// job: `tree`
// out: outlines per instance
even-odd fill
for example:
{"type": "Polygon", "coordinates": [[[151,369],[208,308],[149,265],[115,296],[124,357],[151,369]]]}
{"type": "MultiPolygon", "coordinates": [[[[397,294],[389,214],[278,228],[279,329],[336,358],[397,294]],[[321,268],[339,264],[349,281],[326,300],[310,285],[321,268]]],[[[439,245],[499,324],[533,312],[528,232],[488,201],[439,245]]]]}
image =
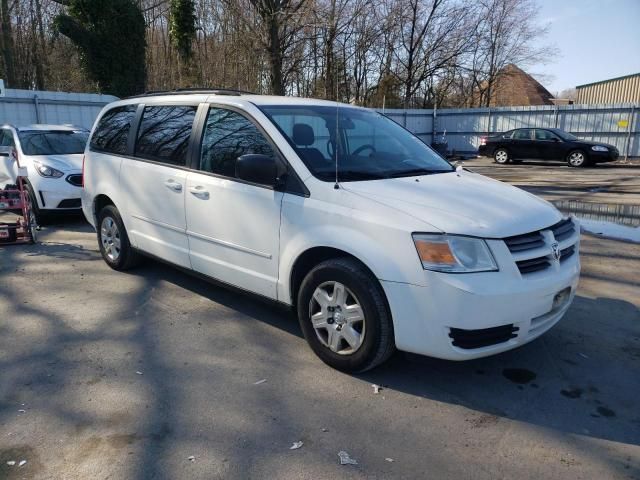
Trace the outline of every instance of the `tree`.
{"type": "Polygon", "coordinates": [[[8,3],[8,0],[0,0],[0,27],[2,30],[0,37],[0,46],[2,49],[2,56],[4,71],[8,86],[15,88],[16,79],[14,57],[14,47],[10,11],[8,3]]]}
{"type": "Polygon", "coordinates": [[[143,92],[146,84],[146,64],[145,51],[146,47],[144,18],[138,4],[133,0],[58,0],[68,6],[67,12],[57,16],[54,23],[57,30],[71,40],[79,50],[81,64],[90,79],[96,82],[100,91],[120,96],[127,96],[143,92]]]}
{"type": "Polygon", "coordinates": [[[268,55],[271,92],[276,95],[285,95],[285,78],[289,72],[284,72],[284,61],[295,45],[297,40],[297,34],[302,30],[304,23],[301,10],[306,0],[249,0],[261,21],[261,33],[260,37],[261,43],[268,55]]]}
{"type": "Polygon", "coordinates": [[[195,6],[193,0],[171,0],[170,9],[170,16],[169,33],[172,39],[173,43],[183,60],[190,59],[192,51],[192,43],[195,37],[196,31],[196,25],[195,6]]]}

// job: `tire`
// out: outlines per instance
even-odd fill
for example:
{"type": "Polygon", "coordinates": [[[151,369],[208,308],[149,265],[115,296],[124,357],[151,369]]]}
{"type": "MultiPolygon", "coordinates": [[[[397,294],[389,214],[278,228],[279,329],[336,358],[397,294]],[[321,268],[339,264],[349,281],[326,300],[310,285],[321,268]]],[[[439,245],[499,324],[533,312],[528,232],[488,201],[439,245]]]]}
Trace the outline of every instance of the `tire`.
{"type": "Polygon", "coordinates": [[[584,167],[588,165],[588,159],[585,153],[581,150],[573,150],[568,153],[566,160],[569,166],[577,168],[584,167]]]}
{"type": "Polygon", "coordinates": [[[114,270],[123,271],[133,268],[140,263],[141,257],[139,253],[131,247],[126,230],[119,213],[116,207],[112,205],[107,205],[98,213],[97,232],[97,237],[100,251],[105,262],[114,270]]]}
{"type": "Polygon", "coordinates": [[[511,159],[507,150],[507,149],[501,147],[501,148],[496,149],[494,152],[494,159],[495,163],[501,164],[505,164],[510,162],[511,159]]]}
{"type": "Polygon", "coordinates": [[[297,308],[300,325],[306,340],[318,357],[328,365],[341,371],[353,373],[362,372],[372,369],[387,360],[395,350],[393,326],[391,317],[382,288],[377,279],[361,264],[348,256],[324,261],[311,270],[303,280],[297,296],[297,308]],[[311,318],[313,314],[316,318],[316,327],[311,318]]]}

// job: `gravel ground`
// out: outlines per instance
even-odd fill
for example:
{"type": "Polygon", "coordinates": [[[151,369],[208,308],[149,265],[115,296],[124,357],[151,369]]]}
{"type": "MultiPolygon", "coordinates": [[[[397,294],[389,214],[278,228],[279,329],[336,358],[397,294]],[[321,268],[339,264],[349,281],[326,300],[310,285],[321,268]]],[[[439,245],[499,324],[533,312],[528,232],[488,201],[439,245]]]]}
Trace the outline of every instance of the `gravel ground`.
{"type": "MultiPolygon", "coordinates": [[[[387,365],[365,375],[348,375],[326,368],[308,349],[292,313],[246,295],[233,292],[152,261],[129,273],[112,272],[98,256],[95,235],[79,218],[44,227],[41,245],[0,248],[0,479],[197,479],[452,478],[639,479],[640,471],[640,248],[635,244],[584,235],[582,250],[583,272],[577,298],[563,321],[543,337],[520,349],[489,358],[457,363],[397,353],[387,365]],[[340,466],[338,451],[347,451],[359,464],[340,466]],[[301,449],[289,450],[295,441],[303,441],[301,449]],[[370,385],[382,385],[379,395],[370,385]]],[[[638,169],[554,169],[551,182],[538,165],[497,167],[482,159],[467,162],[469,167],[532,189],[545,188],[544,196],[581,194],[583,199],[606,195],[618,204],[637,195],[638,169]],[[610,192],[589,193],[582,182],[585,174],[595,183],[611,185],[610,192]]]]}

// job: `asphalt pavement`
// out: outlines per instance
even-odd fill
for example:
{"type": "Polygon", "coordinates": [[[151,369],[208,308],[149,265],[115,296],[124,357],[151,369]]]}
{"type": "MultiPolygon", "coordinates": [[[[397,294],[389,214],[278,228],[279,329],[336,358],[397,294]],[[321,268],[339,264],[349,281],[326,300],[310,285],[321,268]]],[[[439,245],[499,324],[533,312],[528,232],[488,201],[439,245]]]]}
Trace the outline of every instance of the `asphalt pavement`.
{"type": "MultiPolygon", "coordinates": [[[[291,312],[249,296],[231,291],[152,260],[126,274],[110,270],[98,255],[95,235],[81,218],[69,218],[44,227],[39,245],[0,247],[0,479],[353,479],[493,479],[500,478],[591,479],[640,479],[640,247],[636,244],[584,235],[582,246],[583,270],[578,294],[565,319],[544,336],[523,348],[485,359],[457,363],[398,353],[385,365],[364,375],[347,375],[328,368],[312,355],[291,312]],[[345,451],[358,465],[340,465],[338,452],[345,451]],[[294,442],[303,442],[302,448],[290,449],[294,442]],[[376,395],[373,383],[382,387],[376,395]]],[[[561,166],[552,172],[556,182],[549,182],[542,165],[496,167],[484,159],[467,162],[469,167],[529,188],[554,188],[562,194],[621,202],[638,195],[638,169],[590,169],[578,171],[561,166]],[[576,175],[593,175],[584,181],[610,185],[609,192],[589,192],[576,175]]]]}

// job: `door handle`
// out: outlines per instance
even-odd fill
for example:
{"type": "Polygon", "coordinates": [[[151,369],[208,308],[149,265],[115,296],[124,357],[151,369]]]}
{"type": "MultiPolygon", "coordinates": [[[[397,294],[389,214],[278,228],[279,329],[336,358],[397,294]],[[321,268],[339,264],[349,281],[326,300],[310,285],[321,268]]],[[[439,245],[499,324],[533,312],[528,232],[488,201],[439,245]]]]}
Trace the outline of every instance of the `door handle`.
{"type": "Polygon", "coordinates": [[[190,193],[199,198],[204,199],[208,199],[209,197],[209,192],[206,190],[201,186],[190,186],[189,189],[190,193]]]}
{"type": "Polygon", "coordinates": [[[165,186],[169,188],[174,191],[178,192],[182,191],[182,185],[179,183],[171,179],[168,180],[164,182],[165,186]]]}

